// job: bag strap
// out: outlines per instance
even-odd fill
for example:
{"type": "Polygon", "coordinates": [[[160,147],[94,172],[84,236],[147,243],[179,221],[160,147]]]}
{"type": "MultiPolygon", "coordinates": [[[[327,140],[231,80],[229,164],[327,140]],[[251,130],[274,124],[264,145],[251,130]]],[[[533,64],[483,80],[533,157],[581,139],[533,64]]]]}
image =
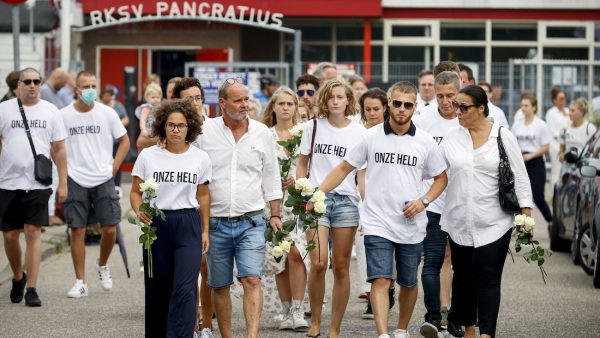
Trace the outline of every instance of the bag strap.
{"type": "Polygon", "coordinates": [[[317,126],[317,119],[316,117],[312,120],[314,121],[313,126],[311,141],[310,152],[309,156],[309,160],[307,169],[307,173],[306,178],[308,179],[310,175],[310,169],[312,162],[313,150],[315,141],[317,126]]]}
{"type": "Polygon", "coordinates": [[[36,159],[37,155],[32,139],[28,123],[25,114],[23,106],[21,101],[20,98],[17,98],[17,101],[24,125],[24,126],[29,142],[32,152],[36,159]]]}

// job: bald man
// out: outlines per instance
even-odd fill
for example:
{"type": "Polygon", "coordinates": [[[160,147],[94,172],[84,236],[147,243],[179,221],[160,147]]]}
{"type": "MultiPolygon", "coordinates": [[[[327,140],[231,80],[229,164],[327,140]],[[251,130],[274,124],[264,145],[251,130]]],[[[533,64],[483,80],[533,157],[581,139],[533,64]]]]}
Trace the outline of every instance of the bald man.
{"type": "Polygon", "coordinates": [[[61,109],[66,106],[65,102],[59,97],[57,93],[60,89],[66,85],[69,79],[69,75],[68,72],[61,68],[57,68],[52,71],[50,76],[41,87],[40,92],[41,98],[53,104],[59,109],[61,109]]]}

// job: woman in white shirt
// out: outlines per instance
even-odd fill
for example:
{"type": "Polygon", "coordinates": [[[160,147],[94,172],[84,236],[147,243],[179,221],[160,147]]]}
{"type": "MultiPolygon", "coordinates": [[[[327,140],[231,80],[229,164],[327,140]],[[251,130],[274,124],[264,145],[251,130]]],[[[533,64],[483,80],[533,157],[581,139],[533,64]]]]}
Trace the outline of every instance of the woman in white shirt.
{"type": "MultiPolygon", "coordinates": [[[[453,269],[452,307],[448,316],[448,329],[450,333],[457,332],[457,325],[465,326],[465,337],[475,337],[475,325],[478,319],[481,338],[494,337],[499,309],[502,272],[510,241],[514,218],[500,207],[498,181],[499,177],[498,122],[490,123],[486,118],[489,112],[486,93],[480,87],[472,85],[462,89],[457,96],[458,116],[460,126],[450,131],[441,144],[441,151],[447,163],[448,184],[444,210],[440,223],[449,236],[453,269]]],[[[523,214],[530,215],[532,204],[531,189],[522,156],[516,139],[509,130],[502,128],[502,141],[515,177],[515,191],[523,214]]]]}
{"type": "Polygon", "coordinates": [[[576,148],[578,154],[581,153],[582,149],[589,139],[596,131],[596,127],[585,119],[585,116],[588,111],[588,101],[584,98],[579,98],[572,102],[569,108],[569,110],[571,121],[571,125],[561,131],[561,135],[559,139],[560,144],[560,161],[563,162],[565,153],[571,150],[571,148],[576,148]]]}
{"type": "MultiPolygon", "coordinates": [[[[327,194],[326,211],[318,220],[319,226],[315,238],[315,230],[307,230],[307,240],[315,239],[318,247],[310,252],[311,266],[308,281],[308,287],[312,319],[308,337],[320,337],[321,316],[325,289],[325,276],[328,266],[328,245],[329,233],[332,232],[332,265],[334,277],[331,318],[328,335],[333,338],[339,337],[342,321],[349,297],[350,287],[349,266],[352,246],[359,219],[358,208],[359,195],[354,172],[348,176],[337,188],[327,194]]],[[[351,87],[345,80],[331,79],[320,88],[315,104],[318,108],[318,118],[308,122],[303,133],[296,173],[297,178],[309,177],[312,184],[318,187],[330,171],[337,166],[352,147],[360,140],[359,136],[365,129],[361,124],[355,123],[349,118],[358,112],[358,107],[351,87]],[[314,139],[312,138],[314,128],[317,128],[314,139]]]]}
{"type": "MultiPolygon", "coordinates": [[[[271,254],[266,256],[264,273],[261,281],[266,296],[263,311],[276,312],[281,308],[278,303],[283,305],[283,318],[279,326],[280,330],[300,330],[308,328],[308,323],[305,319],[303,303],[306,288],[307,270],[303,258],[306,252],[306,239],[301,227],[297,227],[289,235],[294,244],[291,248],[289,254],[277,263],[271,254]],[[275,292],[279,293],[279,301],[275,297],[275,292]]],[[[290,129],[298,123],[299,117],[298,109],[299,100],[296,94],[286,85],[277,89],[269,100],[262,115],[262,122],[269,127],[276,145],[277,157],[281,159],[288,159],[290,155],[277,141],[287,141],[291,138],[290,129]]],[[[286,197],[288,187],[295,183],[296,161],[294,158],[289,169],[287,178],[282,181],[282,188],[286,197]]],[[[281,218],[282,222],[293,220],[295,216],[291,212],[291,208],[283,206],[281,210],[281,218]]],[[[267,218],[271,217],[268,210],[267,218]]]]}
{"type": "Polygon", "coordinates": [[[537,100],[534,95],[522,96],[520,106],[525,118],[514,122],[511,131],[519,143],[531,185],[534,202],[548,223],[552,222],[552,215],[549,207],[545,199],[546,170],[543,156],[548,150],[552,137],[550,130],[544,121],[543,121],[536,116],[537,110],[537,100]]]}
{"type": "MultiPolygon", "coordinates": [[[[207,252],[209,247],[209,229],[210,197],[208,187],[212,174],[212,166],[209,156],[203,151],[190,145],[201,132],[202,122],[194,107],[186,100],[176,100],[163,103],[156,112],[152,133],[157,136],[164,147],[154,146],[145,149],[139,154],[132,172],[133,180],[130,198],[132,208],[141,221],[157,228],[156,239],[151,247],[153,262],[152,268],[153,278],[148,277],[149,268],[144,269],[145,301],[145,331],[147,337],[191,337],[196,327],[196,313],[197,283],[201,262],[201,256],[207,252]],[[150,218],[148,214],[139,209],[144,197],[139,185],[152,177],[160,184],[154,202],[157,208],[162,210],[167,217],[164,221],[159,217],[150,218]]],[[[148,266],[148,256],[144,249],[144,265],[148,266]]]]}
{"type": "Polygon", "coordinates": [[[552,167],[551,168],[551,173],[550,182],[552,189],[558,178],[561,165],[559,160],[560,146],[559,140],[560,132],[565,126],[570,124],[569,113],[566,104],[566,93],[558,87],[551,87],[551,97],[553,105],[546,113],[545,118],[553,139],[550,144],[549,153],[552,167]]]}

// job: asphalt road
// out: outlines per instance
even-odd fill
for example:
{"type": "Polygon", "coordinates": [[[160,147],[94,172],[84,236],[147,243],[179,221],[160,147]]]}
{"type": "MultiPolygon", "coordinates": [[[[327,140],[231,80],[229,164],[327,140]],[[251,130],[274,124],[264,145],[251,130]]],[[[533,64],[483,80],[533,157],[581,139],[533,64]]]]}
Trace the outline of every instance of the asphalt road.
{"type": "MultiPolygon", "coordinates": [[[[120,255],[116,247],[109,262],[114,283],[112,292],[105,292],[100,287],[94,265],[99,249],[97,245],[87,247],[86,268],[90,296],[80,299],[68,299],[66,293],[75,281],[70,255],[68,251],[49,257],[42,264],[38,290],[44,305],[40,308],[28,308],[22,304],[11,304],[9,298],[10,282],[0,285],[0,337],[144,337],[144,295],[143,276],[139,269],[141,250],[137,242],[138,228],[123,221],[123,229],[127,245],[132,276],[127,279],[120,255]]],[[[593,289],[591,278],[585,274],[581,268],[572,264],[568,254],[556,253],[547,260],[548,284],[544,286],[538,268],[515,255],[516,263],[507,257],[503,278],[502,301],[497,332],[497,337],[600,337],[600,289],[593,289]]],[[[360,319],[366,304],[357,298],[358,283],[353,262],[351,271],[353,282],[350,301],[342,327],[344,337],[376,337],[373,321],[360,319]]],[[[302,333],[278,331],[276,323],[272,320],[273,314],[263,313],[260,337],[305,337],[302,333]]],[[[241,302],[234,298],[234,337],[243,337],[245,332],[241,302]]],[[[421,292],[409,329],[414,337],[420,337],[418,330],[425,312],[421,292]]],[[[536,234],[544,247],[548,247],[547,233],[540,214],[536,212],[535,217],[539,225],[536,234]]],[[[398,306],[390,314],[390,326],[396,325],[398,306]]],[[[329,320],[329,307],[324,312],[324,333],[329,320]]],[[[329,297],[332,276],[329,272],[327,297],[329,297]]],[[[128,202],[123,200],[124,211],[128,208],[128,202]]],[[[128,186],[124,184],[124,191],[128,191],[128,186]]]]}

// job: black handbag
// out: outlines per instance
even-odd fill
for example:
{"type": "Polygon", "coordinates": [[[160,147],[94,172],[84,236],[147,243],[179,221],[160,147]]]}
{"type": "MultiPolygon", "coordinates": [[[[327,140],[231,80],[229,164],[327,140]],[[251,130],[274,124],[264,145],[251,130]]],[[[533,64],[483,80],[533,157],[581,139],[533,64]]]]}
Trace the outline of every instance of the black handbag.
{"type": "Polygon", "coordinates": [[[41,154],[37,154],[33,143],[29,127],[21,100],[17,98],[18,103],[20,112],[22,117],[25,129],[29,142],[34,158],[34,176],[37,181],[42,184],[48,186],[52,185],[52,161],[48,158],[41,154]]]}
{"type": "Polygon", "coordinates": [[[502,209],[509,214],[521,213],[521,209],[515,192],[514,185],[515,179],[510,164],[509,160],[504,148],[501,137],[501,131],[502,127],[500,127],[498,133],[498,146],[500,159],[499,166],[499,201],[502,209]]]}

